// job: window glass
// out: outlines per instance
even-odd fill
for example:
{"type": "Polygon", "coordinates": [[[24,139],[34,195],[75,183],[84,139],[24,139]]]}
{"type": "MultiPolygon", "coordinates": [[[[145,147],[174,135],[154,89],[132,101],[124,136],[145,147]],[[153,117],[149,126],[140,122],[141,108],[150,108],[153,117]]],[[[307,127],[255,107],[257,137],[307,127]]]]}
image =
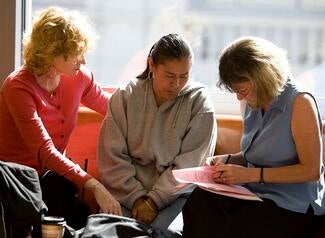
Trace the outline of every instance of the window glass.
{"type": "MultiPolygon", "coordinates": [[[[325,94],[325,83],[320,81],[324,79],[325,69],[325,5],[323,0],[304,1],[298,0],[276,0],[272,1],[252,0],[166,0],[162,1],[150,0],[98,0],[94,1],[84,0],[33,0],[33,12],[51,5],[55,5],[70,9],[75,9],[81,11],[91,19],[99,36],[95,49],[86,56],[88,67],[93,71],[96,78],[103,86],[116,87],[127,82],[138,74],[143,71],[148,51],[151,45],[159,39],[162,35],[174,32],[183,34],[193,47],[195,58],[193,70],[193,77],[206,85],[213,91],[221,91],[215,87],[218,77],[217,61],[222,49],[231,41],[241,36],[250,35],[263,37],[286,49],[294,76],[305,82],[314,90],[320,101],[320,107],[325,109],[325,103],[321,102],[322,98],[325,94]]],[[[219,96],[214,96],[220,105],[237,105],[233,96],[220,92],[219,96]]]]}

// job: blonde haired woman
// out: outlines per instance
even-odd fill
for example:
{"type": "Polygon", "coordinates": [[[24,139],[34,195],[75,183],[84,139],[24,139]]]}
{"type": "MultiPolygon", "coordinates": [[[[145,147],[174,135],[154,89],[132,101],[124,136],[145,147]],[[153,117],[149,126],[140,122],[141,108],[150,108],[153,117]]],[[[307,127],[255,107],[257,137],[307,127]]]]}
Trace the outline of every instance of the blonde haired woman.
{"type": "Polygon", "coordinates": [[[225,164],[225,160],[230,155],[222,155],[214,158],[211,162],[215,167],[214,179],[217,183],[234,184],[244,184],[261,198],[264,202],[242,200],[214,194],[197,188],[191,195],[183,209],[184,225],[184,237],[251,237],[284,238],[313,237],[313,227],[316,217],[325,214],[324,183],[324,166],[322,162],[322,145],[321,141],[322,123],[314,96],[311,94],[290,75],[287,58],[285,52],[270,42],[261,38],[245,37],[232,42],[222,53],[219,66],[220,84],[234,93],[244,106],[243,120],[244,128],[241,144],[241,151],[230,156],[229,164],[225,164]]]}
{"type": "Polygon", "coordinates": [[[95,81],[91,72],[84,67],[85,61],[84,54],[89,50],[93,43],[91,28],[88,22],[76,12],[69,11],[56,7],[51,7],[39,13],[34,20],[31,33],[26,36],[24,43],[24,65],[10,74],[2,85],[0,97],[0,160],[19,163],[35,168],[40,175],[44,202],[48,207],[48,215],[64,216],[69,224],[76,228],[84,226],[88,215],[88,209],[75,198],[78,188],[84,188],[92,192],[102,210],[108,213],[121,214],[120,205],[108,191],[97,181],[66,157],[65,150],[72,131],[75,126],[80,102],[105,116],[109,95],[105,93],[95,81]]]}

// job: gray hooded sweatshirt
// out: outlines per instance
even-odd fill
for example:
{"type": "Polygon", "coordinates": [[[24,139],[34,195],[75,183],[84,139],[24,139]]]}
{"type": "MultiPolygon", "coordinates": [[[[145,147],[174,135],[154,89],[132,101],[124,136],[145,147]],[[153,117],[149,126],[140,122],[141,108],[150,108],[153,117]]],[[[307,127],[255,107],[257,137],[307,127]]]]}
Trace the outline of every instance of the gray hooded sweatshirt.
{"type": "Polygon", "coordinates": [[[189,81],[176,98],[167,101],[158,107],[154,96],[151,79],[145,80],[133,80],[124,88],[120,88],[114,93],[109,102],[107,114],[103,122],[100,133],[97,162],[102,181],[106,187],[122,205],[132,210],[133,203],[141,196],[147,196],[153,199],[160,210],[176,199],[178,195],[172,194],[177,184],[170,170],[176,169],[199,166],[203,158],[214,155],[217,133],[215,116],[212,102],[205,87],[197,82],[189,81]]]}

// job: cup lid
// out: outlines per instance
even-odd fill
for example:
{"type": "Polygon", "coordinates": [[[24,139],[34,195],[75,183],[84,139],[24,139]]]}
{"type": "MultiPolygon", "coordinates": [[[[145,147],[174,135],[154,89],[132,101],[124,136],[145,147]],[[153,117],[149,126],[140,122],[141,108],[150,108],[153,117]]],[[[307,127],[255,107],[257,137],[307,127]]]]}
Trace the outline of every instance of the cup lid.
{"type": "Polygon", "coordinates": [[[66,224],[65,219],[63,217],[55,216],[45,216],[44,218],[43,216],[42,223],[45,224],[49,224],[64,225],[66,224]]]}

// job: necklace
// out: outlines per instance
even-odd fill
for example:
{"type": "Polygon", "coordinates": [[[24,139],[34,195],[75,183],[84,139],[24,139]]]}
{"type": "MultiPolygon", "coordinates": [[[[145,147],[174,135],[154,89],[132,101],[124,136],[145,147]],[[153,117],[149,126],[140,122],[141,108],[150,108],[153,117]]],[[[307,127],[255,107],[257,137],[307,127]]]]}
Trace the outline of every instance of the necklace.
{"type": "Polygon", "coordinates": [[[56,97],[56,91],[52,91],[50,94],[50,98],[52,99],[55,95],[56,97]]]}
{"type": "Polygon", "coordinates": [[[53,76],[55,77],[50,77],[50,75],[44,75],[40,76],[35,76],[37,82],[42,89],[46,90],[49,94],[48,94],[51,100],[52,99],[56,96],[56,90],[59,84],[60,80],[60,79],[59,75],[53,76]]]}

